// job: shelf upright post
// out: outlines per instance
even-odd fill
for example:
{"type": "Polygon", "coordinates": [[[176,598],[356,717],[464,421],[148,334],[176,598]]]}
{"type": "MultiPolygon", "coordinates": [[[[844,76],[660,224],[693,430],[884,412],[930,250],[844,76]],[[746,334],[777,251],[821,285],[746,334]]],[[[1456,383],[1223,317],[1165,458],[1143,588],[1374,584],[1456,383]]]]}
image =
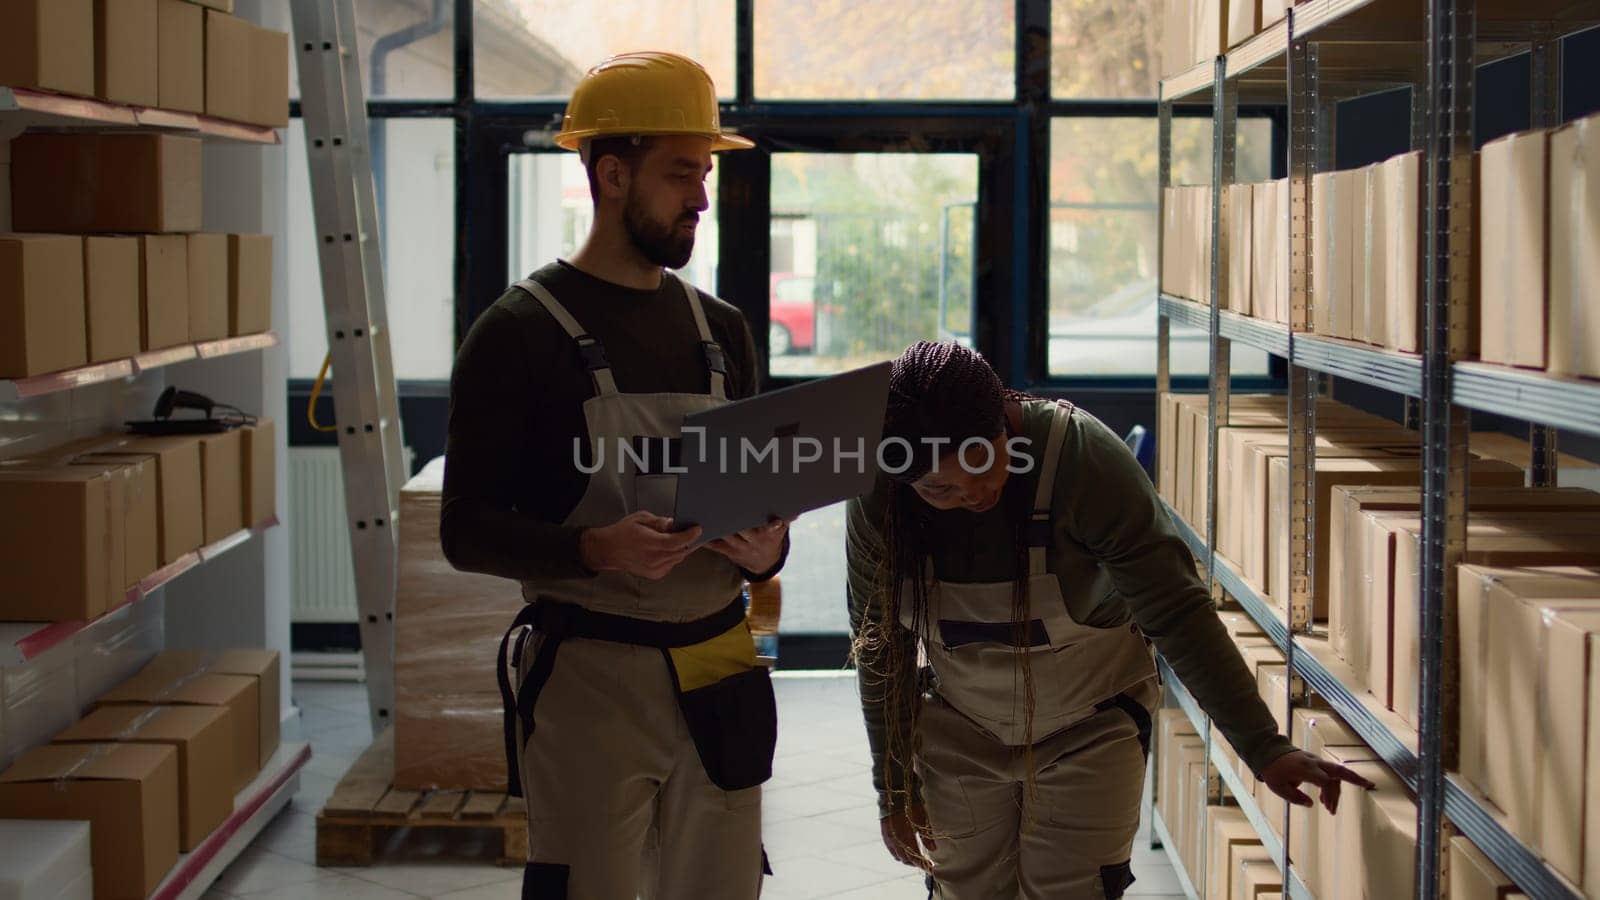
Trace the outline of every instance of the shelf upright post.
{"type": "Polygon", "coordinates": [[[1459,646],[1456,627],[1456,571],[1466,544],[1467,447],[1469,423],[1466,409],[1451,403],[1453,366],[1466,358],[1470,285],[1475,261],[1472,254],[1473,101],[1476,27],[1475,0],[1426,0],[1429,126],[1425,177],[1426,253],[1422,260],[1429,273],[1425,297],[1426,337],[1423,364],[1423,561],[1421,577],[1421,660],[1418,797],[1417,897],[1439,896],[1442,867],[1444,772],[1455,764],[1459,726],[1459,646]]]}
{"type": "Polygon", "coordinates": [[[292,0],[291,9],[302,90],[301,98],[329,348],[332,359],[334,399],[370,711],[374,734],[391,722],[394,698],[393,625],[398,561],[397,526],[399,490],[405,476],[402,435],[385,302],[379,223],[375,197],[366,103],[362,87],[353,0],[292,0]]]}
{"type": "MultiPolygon", "coordinates": [[[[1559,37],[1542,37],[1532,43],[1530,58],[1530,126],[1537,128],[1554,128],[1560,125],[1562,113],[1562,42],[1559,37]]],[[[1532,484],[1539,487],[1556,486],[1558,482],[1558,434],[1557,429],[1535,422],[1530,424],[1530,435],[1532,484]]]]}
{"type": "MultiPolygon", "coordinates": [[[[1158,311],[1161,307],[1159,297],[1164,286],[1161,282],[1164,254],[1167,190],[1171,181],[1172,135],[1172,104],[1162,87],[1162,94],[1158,99],[1158,151],[1157,246],[1156,255],[1158,276],[1157,281],[1158,311]]],[[[1165,313],[1158,312],[1157,357],[1157,398],[1171,391],[1170,354],[1171,320],[1165,313]]],[[[1159,741],[1151,741],[1152,772],[1162,772],[1159,756],[1164,750],[1159,741]]],[[[1175,441],[1175,436],[1164,433],[1160,427],[1161,418],[1158,414],[1156,438],[1159,452],[1166,442],[1175,441]]],[[[1153,828],[1150,840],[1153,849],[1161,843],[1153,828]]],[[[1152,819],[1156,792],[1152,790],[1152,819]]]]}
{"type": "Polygon", "coordinates": [[[1231,341],[1220,334],[1222,292],[1227,290],[1229,282],[1229,188],[1235,181],[1236,154],[1237,84],[1226,79],[1225,55],[1218,55],[1215,60],[1213,88],[1211,202],[1210,303],[1208,333],[1210,367],[1208,407],[1206,529],[1208,589],[1214,589],[1217,534],[1217,507],[1218,431],[1229,421],[1231,393],[1231,341]]]}
{"type": "Polygon", "coordinates": [[[1290,236],[1289,284],[1291,296],[1290,327],[1291,363],[1288,368],[1288,392],[1290,495],[1289,598],[1277,598],[1287,609],[1292,652],[1292,633],[1308,631],[1312,624],[1312,585],[1315,513],[1310,482],[1315,465],[1315,417],[1320,381],[1317,373],[1292,363],[1296,338],[1312,329],[1312,230],[1314,226],[1312,176],[1322,167],[1323,123],[1319,119],[1324,108],[1319,99],[1317,46],[1295,35],[1295,9],[1290,8],[1288,28],[1290,236]]]}

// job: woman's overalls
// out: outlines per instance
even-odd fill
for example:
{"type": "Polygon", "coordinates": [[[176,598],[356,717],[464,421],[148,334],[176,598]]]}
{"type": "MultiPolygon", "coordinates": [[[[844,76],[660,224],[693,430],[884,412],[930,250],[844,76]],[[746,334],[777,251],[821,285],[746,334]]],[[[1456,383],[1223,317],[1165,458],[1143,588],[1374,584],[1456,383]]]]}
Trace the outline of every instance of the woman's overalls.
{"type": "Polygon", "coordinates": [[[1051,505],[1060,451],[1074,408],[1062,403],[1055,410],[1027,530],[1030,622],[1015,622],[1013,582],[960,583],[930,579],[927,613],[916,623],[906,603],[901,622],[919,635],[936,679],[919,718],[916,764],[936,848],[931,854],[938,896],[954,900],[1116,898],[1132,880],[1128,865],[1137,826],[1150,733],[1150,712],[1159,696],[1153,658],[1137,625],[1101,628],[1080,625],[1070,616],[1058,578],[1046,566],[1052,532],[1051,505]],[[1032,723],[1036,802],[1024,812],[1026,708],[1021,655],[1030,659],[1035,695],[1032,723]]]}

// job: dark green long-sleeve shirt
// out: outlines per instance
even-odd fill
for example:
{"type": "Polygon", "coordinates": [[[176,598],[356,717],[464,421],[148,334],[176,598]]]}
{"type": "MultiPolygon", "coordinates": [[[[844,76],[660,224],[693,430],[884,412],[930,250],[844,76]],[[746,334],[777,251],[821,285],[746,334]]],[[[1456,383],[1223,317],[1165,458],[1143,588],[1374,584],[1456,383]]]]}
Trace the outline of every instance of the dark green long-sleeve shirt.
{"type": "MultiPolygon", "coordinates": [[[[1241,757],[1255,773],[1292,748],[1260,698],[1256,684],[1221,623],[1190,554],[1165,513],[1148,477],[1123,442],[1100,422],[1080,409],[1074,413],[1061,447],[1053,499],[1052,536],[1047,569],[1058,578],[1072,619],[1083,624],[1108,628],[1135,621],[1151,639],[1241,757]]],[[[1009,476],[1001,503],[983,514],[962,510],[933,513],[930,541],[936,577],[955,582],[1006,582],[1017,576],[1013,522],[1030,512],[1041,468],[1036,457],[1032,471],[1009,476]]],[[[883,546],[880,528],[887,499],[887,481],[881,478],[872,493],[849,504],[847,538],[851,627],[859,633],[862,621],[879,619],[885,601],[878,571],[883,546]]],[[[885,685],[864,666],[858,674],[881,811],[889,812],[889,787],[902,797],[909,775],[901,762],[892,763],[885,782],[885,685]]],[[[1054,403],[1030,400],[1023,404],[1022,429],[1030,455],[1042,454],[1046,446],[1054,403]]],[[[902,629],[903,639],[892,643],[901,657],[896,669],[903,681],[896,696],[914,699],[915,645],[902,629]]],[[[906,702],[890,712],[901,723],[909,722],[912,708],[906,702]]]]}
{"type": "MultiPolygon", "coordinates": [[[[539,302],[523,290],[510,288],[475,322],[458,353],[453,372],[440,528],[444,554],[457,569],[519,580],[587,575],[578,550],[582,527],[563,524],[588,488],[589,477],[574,463],[574,440],[588,446],[590,439],[582,405],[595,393],[591,377],[579,360],[576,344],[539,302]]],[[[666,277],[656,290],[638,290],[604,281],[563,261],[544,266],[529,277],[549,290],[586,331],[603,344],[620,393],[707,393],[710,379],[692,314],[680,286],[666,277]]],[[[730,400],[751,396],[759,390],[760,365],[752,333],[737,307],[702,292],[700,296],[712,338],[722,346],[727,368],[726,391],[730,400]]],[[[789,550],[787,537],[779,563],[767,573],[744,573],[749,580],[767,580],[781,568],[789,550]]]]}

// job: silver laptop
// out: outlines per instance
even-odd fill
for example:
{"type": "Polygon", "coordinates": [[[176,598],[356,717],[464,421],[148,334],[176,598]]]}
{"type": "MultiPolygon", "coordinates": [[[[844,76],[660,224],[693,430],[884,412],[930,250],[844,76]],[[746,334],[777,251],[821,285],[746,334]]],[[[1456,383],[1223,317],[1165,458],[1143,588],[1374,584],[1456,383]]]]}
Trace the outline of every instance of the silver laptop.
{"type": "Polygon", "coordinates": [[[774,517],[788,518],[863,494],[871,488],[878,471],[878,448],[882,434],[891,363],[885,362],[727,404],[685,417],[681,468],[677,484],[674,518],[677,527],[700,525],[704,542],[764,524],[774,517]]]}

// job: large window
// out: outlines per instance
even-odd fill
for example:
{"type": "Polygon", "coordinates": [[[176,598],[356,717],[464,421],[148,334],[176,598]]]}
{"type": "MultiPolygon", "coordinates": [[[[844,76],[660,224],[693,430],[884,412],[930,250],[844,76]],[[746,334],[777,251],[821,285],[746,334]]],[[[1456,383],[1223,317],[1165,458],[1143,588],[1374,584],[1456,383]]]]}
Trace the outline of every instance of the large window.
{"type": "MultiPolygon", "coordinates": [[[[1056,118],[1051,130],[1048,372],[1054,376],[1148,376],[1156,370],[1157,358],[1157,121],[1147,118],[1073,118],[1056,118]]],[[[1209,120],[1181,119],[1174,121],[1172,176],[1173,183],[1210,183],[1211,173],[1209,120]],[[1205,124],[1204,135],[1194,123],[1205,124]]],[[[1242,120],[1236,170],[1239,182],[1264,180],[1269,171],[1270,125],[1266,120],[1242,120]]],[[[1171,345],[1171,371],[1175,374],[1205,374],[1209,364],[1209,343],[1205,333],[1174,326],[1171,345]]],[[[1233,351],[1232,370],[1235,374],[1266,374],[1268,360],[1263,352],[1241,347],[1233,351]]]]}
{"type": "MultiPolygon", "coordinates": [[[[355,0],[358,49],[364,93],[374,99],[399,98],[430,100],[452,98],[454,93],[454,30],[451,12],[452,0],[355,0]]],[[[300,96],[297,66],[298,53],[291,53],[291,96],[300,96]]]]}
{"type": "Polygon", "coordinates": [[[1010,99],[1015,95],[1015,0],[822,0],[754,0],[754,89],[761,99],[883,100],[1010,99]]]}
{"type": "Polygon", "coordinates": [[[832,373],[895,357],[917,339],[971,341],[974,229],[978,158],[963,154],[781,154],[773,158],[771,183],[770,366],[774,376],[806,376],[832,373]]]}
{"type": "MultiPolygon", "coordinates": [[[[386,301],[396,377],[402,380],[448,379],[454,355],[454,150],[452,121],[436,119],[374,119],[374,172],[383,244],[386,301]]],[[[288,270],[290,318],[295,327],[289,328],[289,378],[314,379],[327,351],[323,298],[302,123],[295,118],[287,131],[288,184],[292,186],[288,204],[288,270]]]]}
{"type": "Polygon", "coordinates": [[[734,0],[611,0],[474,0],[475,36],[474,75],[479,98],[566,98],[585,70],[615,53],[645,49],[675,52],[690,56],[705,66],[723,97],[734,95],[734,0]]]}

